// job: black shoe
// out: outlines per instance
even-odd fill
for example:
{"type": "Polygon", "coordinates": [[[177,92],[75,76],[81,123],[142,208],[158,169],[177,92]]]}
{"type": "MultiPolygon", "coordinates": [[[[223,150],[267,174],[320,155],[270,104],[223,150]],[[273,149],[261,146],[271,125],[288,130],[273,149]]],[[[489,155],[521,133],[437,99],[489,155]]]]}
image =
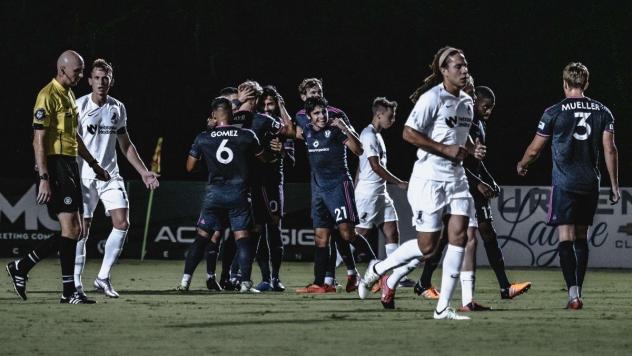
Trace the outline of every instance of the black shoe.
{"type": "Polygon", "coordinates": [[[285,291],[286,288],[278,278],[273,278],[272,281],[272,290],[277,292],[281,292],[285,291]]]}
{"type": "Polygon", "coordinates": [[[413,291],[416,295],[421,296],[421,295],[425,290],[427,288],[422,287],[420,283],[418,282],[414,284],[413,291]]]}
{"type": "Polygon", "coordinates": [[[97,302],[88,298],[87,295],[75,292],[71,296],[67,297],[63,296],[60,299],[60,304],[96,304],[97,302]]]}
{"type": "Polygon", "coordinates": [[[403,277],[398,283],[398,287],[409,288],[413,287],[417,284],[414,281],[406,277],[403,277]]]}
{"type": "Polygon", "coordinates": [[[6,266],[6,270],[10,277],[16,293],[22,300],[27,300],[26,289],[26,283],[28,280],[28,276],[20,273],[17,268],[15,261],[11,261],[6,266]]]}
{"type": "Polygon", "coordinates": [[[206,279],[206,285],[208,290],[211,291],[222,291],[223,289],[217,282],[215,278],[213,277],[206,279]]]}

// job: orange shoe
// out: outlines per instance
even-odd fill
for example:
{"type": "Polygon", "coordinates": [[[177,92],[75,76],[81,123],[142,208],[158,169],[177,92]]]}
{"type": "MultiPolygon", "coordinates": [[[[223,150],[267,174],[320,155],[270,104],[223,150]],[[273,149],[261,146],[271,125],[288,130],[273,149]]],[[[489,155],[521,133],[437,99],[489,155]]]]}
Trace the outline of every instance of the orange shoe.
{"type": "Polygon", "coordinates": [[[381,278],[372,286],[371,291],[373,293],[377,293],[381,291],[382,287],[382,278],[381,278]]]}
{"type": "Polygon", "coordinates": [[[527,292],[531,287],[531,282],[522,282],[518,283],[512,283],[508,289],[502,289],[501,292],[501,299],[512,299],[518,296],[527,292]]]}
{"type": "Polygon", "coordinates": [[[336,293],[337,291],[336,285],[332,285],[324,284],[324,288],[325,292],[323,293],[336,293]]]}
{"type": "Polygon", "coordinates": [[[319,294],[328,293],[326,289],[327,284],[322,286],[314,283],[313,283],[311,284],[310,284],[305,287],[296,289],[296,293],[300,293],[319,294]]]}
{"type": "Polygon", "coordinates": [[[356,274],[352,274],[354,275],[348,275],[347,278],[347,282],[346,287],[345,289],[347,293],[350,293],[356,291],[358,287],[358,275],[356,274]]]}
{"type": "Polygon", "coordinates": [[[440,292],[433,286],[432,286],[428,288],[423,287],[418,281],[413,288],[414,293],[426,299],[437,300],[440,296],[440,292]]]}
{"type": "Polygon", "coordinates": [[[484,311],[490,311],[493,309],[492,308],[484,306],[474,301],[472,301],[466,305],[459,308],[458,309],[459,312],[465,312],[484,311]]]}

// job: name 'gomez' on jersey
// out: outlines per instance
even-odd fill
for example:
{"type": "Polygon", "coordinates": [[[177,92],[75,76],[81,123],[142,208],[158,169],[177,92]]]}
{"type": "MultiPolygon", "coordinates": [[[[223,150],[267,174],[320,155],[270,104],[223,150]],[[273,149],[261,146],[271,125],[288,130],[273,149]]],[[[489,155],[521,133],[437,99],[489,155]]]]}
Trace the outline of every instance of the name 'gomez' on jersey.
{"type": "Polygon", "coordinates": [[[319,188],[328,189],[335,187],[345,180],[351,180],[351,176],[348,169],[347,162],[347,149],[345,145],[347,137],[339,128],[332,126],[327,126],[316,132],[311,124],[306,126],[304,133],[308,152],[308,156],[311,169],[312,180],[319,188]]]}
{"type": "Polygon", "coordinates": [[[231,185],[240,187],[246,189],[248,180],[249,166],[250,157],[262,154],[263,150],[255,133],[250,130],[228,125],[223,125],[201,133],[196,137],[189,153],[189,155],[197,159],[205,158],[208,170],[208,185],[231,185]]]}
{"type": "Polygon", "coordinates": [[[538,125],[537,134],[541,136],[552,138],[552,151],[553,161],[552,184],[568,191],[577,192],[594,192],[599,188],[600,173],[598,167],[599,154],[602,143],[602,135],[604,131],[614,132],[614,117],[608,108],[599,102],[586,97],[578,98],[567,98],[547,109],[544,113],[538,125]]]}
{"type": "MultiPolygon", "coordinates": [[[[431,139],[445,145],[456,145],[465,146],[473,117],[473,102],[471,97],[461,90],[459,96],[455,96],[446,91],[442,83],[427,91],[419,98],[405,124],[415,130],[426,135],[431,139]]],[[[456,163],[438,155],[433,154],[421,149],[417,149],[417,159],[414,165],[412,176],[421,179],[443,181],[459,181],[467,179],[461,163],[456,163]]]]}

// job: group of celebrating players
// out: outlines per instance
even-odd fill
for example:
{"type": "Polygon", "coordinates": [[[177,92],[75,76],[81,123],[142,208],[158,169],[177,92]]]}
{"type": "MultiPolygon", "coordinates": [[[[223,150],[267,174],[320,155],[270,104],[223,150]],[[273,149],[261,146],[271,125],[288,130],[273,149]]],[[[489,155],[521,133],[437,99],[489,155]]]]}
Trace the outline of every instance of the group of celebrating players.
{"type": "MultiPolygon", "coordinates": [[[[435,54],[431,66],[432,73],[410,97],[415,105],[405,124],[402,139],[418,148],[410,182],[398,178],[387,169],[386,145],[380,133],[394,124],[398,103],[381,96],[373,100],[371,122],[358,134],[343,111],[330,105],[323,95],[323,81],[311,77],[302,81],[298,89],[305,106],[292,119],[278,90],[252,80],[222,90],[212,102],[206,129],[195,138],[185,165],[190,173],[202,159],[208,170],[207,186],[197,225],[197,234],[186,255],[184,273],[178,290],[187,291],[199,261],[206,260],[208,290],[236,290],[245,293],[286,290],[280,278],[283,245],[280,232],[283,215],[284,169],[295,159],[294,142],[304,141],[311,170],[311,214],[315,235],[314,280],[297,293],[336,293],[335,271],[339,255],[347,268],[346,292],[357,291],[361,299],[380,291],[383,308],[393,309],[396,287],[414,285],[406,276],[423,261],[424,267],[420,280],[414,284],[415,293],[429,299],[437,299],[434,319],[469,320],[450,308],[450,298],[459,280],[462,291],[461,312],[491,310],[474,300],[477,230],[481,235],[489,262],[499,282],[501,299],[512,299],[530,289],[531,282],[509,283],[492,220],[490,200],[500,194],[500,188],[483,163],[486,153],[486,126],[495,104],[494,92],[486,86],[475,87],[463,51],[445,46],[435,54]],[[387,182],[407,191],[417,237],[399,245],[398,215],[386,188],[387,182]],[[385,238],[386,260],[379,261],[366,237],[375,238],[380,230],[385,238]],[[362,278],[357,270],[353,251],[368,257],[370,262],[362,278]],[[441,292],[431,284],[431,277],[443,255],[441,292]],[[347,155],[349,151],[360,158],[355,181],[348,168],[347,155]],[[251,279],[252,263],[257,260],[263,279],[256,287],[251,279]],[[221,244],[222,274],[217,282],[215,271],[221,244]]],[[[58,216],[63,230],[23,258],[6,265],[17,293],[26,300],[26,272],[53,251],[60,250],[64,291],[61,302],[74,304],[95,303],[84,293],[80,277],[85,263],[85,241],[96,202],[100,199],[112,217],[113,229],[107,241],[103,265],[93,285],[110,297],[119,297],[111,284],[109,273],[122,247],[128,226],[128,203],[116,162],[115,141],[151,190],[158,187],[157,175],[146,170],[127,134],[125,106],[107,94],[113,83],[113,67],[101,59],[94,61],[89,81],[93,92],[75,101],[70,87],[76,85],[83,70],[83,61],[77,53],[67,50],[59,59],[57,77],[39,93],[34,112],[35,152],[40,178],[38,202],[45,203],[58,216]],[[46,136],[70,126],[75,132],[46,136]],[[81,180],[77,178],[77,160],[81,166],[81,180]]],[[[611,202],[618,202],[617,153],[614,144],[614,118],[605,106],[582,95],[588,84],[588,69],[580,63],[571,63],[562,72],[566,100],[546,110],[534,139],[516,169],[523,176],[552,136],[554,149],[554,170],[548,223],[560,229],[559,257],[569,293],[568,309],[582,309],[581,290],[588,259],[587,231],[595,214],[600,175],[596,165],[601,142],[612,187],[611,202]]]]}

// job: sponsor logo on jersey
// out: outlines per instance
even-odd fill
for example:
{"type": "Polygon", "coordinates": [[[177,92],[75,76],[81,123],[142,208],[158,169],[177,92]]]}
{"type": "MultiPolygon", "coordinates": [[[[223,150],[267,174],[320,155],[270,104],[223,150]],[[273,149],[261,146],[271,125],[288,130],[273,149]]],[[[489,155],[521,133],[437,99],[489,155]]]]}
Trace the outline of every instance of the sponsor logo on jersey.
{"type": "Polygon", "coordinates": [[[463,117],[446,117],[445,120],[447,126],[451,128],[460,127],[469,127],[471,124],[471,118],[463,117]]]}
{"type": "Polygon", "coordinates": [[[315,149],[316,148],[319,146],[319,141],[317,140],[315,140],[312,145],[315,149]]]}
{"type": "Polygon", "coordinates": [[[117,130],[118,129],[114,126],[107,126],[91,124],[86,126],[87,131],[91,134],[93,135],[98,134],[115,134],[117,130]]]}

